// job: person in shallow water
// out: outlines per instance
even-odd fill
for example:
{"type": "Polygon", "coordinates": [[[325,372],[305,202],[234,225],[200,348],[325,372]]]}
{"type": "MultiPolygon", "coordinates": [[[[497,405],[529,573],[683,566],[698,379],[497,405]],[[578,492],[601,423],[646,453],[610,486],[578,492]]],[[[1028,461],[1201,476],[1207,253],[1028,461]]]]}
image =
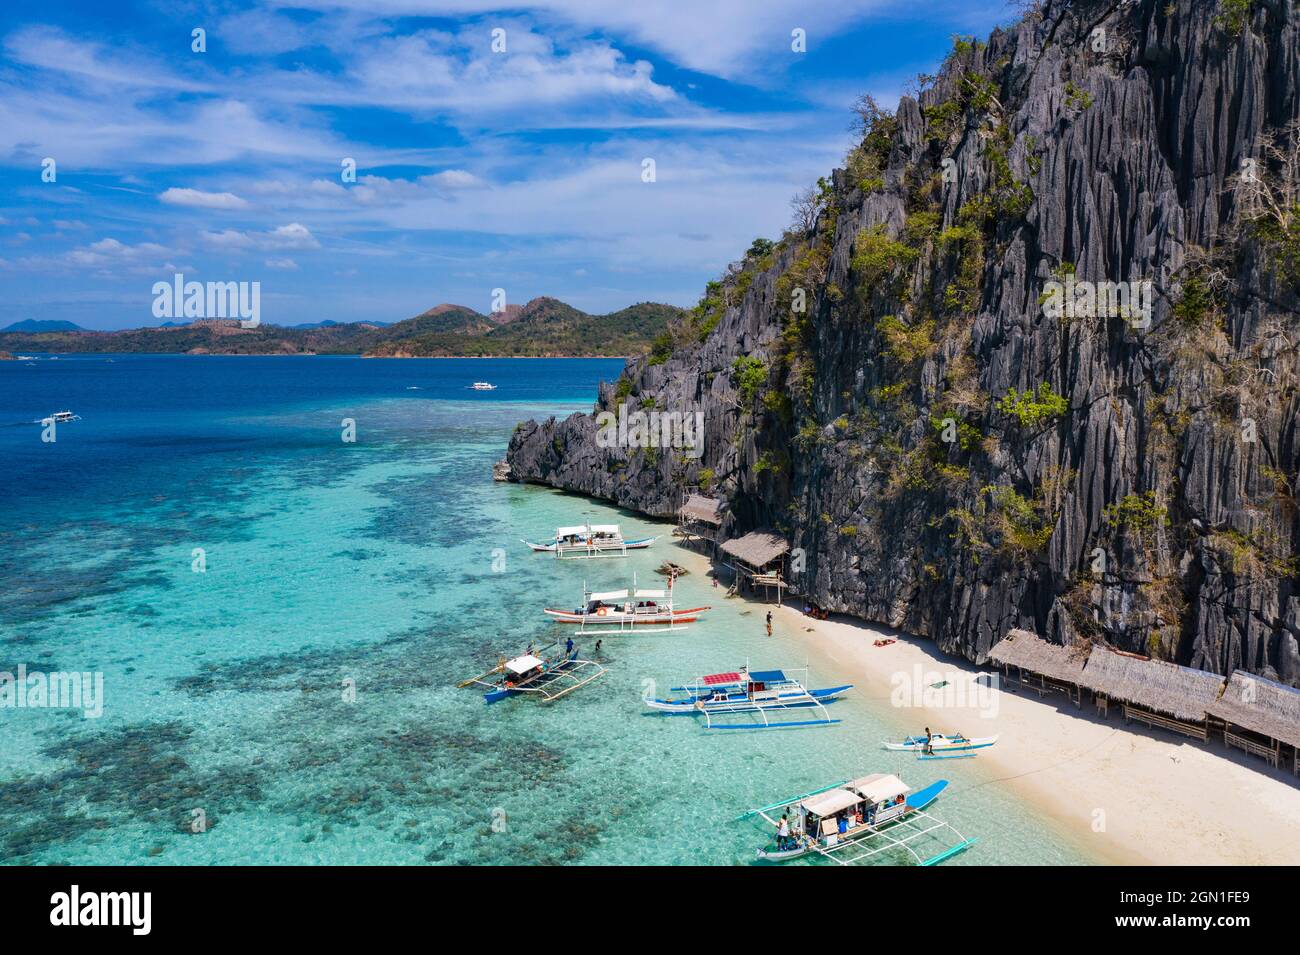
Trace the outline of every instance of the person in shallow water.
{"type": "Polygon", "coordinates": [[[572,654],[574,647],[574,642],[572,638],[568,638],[566,642],[566,654],[572,654]]]}
{"type": "Polygon", "coordinates": [[[594,649],[594,654],[599,655],[601,651],[602,645],[602,639],[597,639],[594,649]]]}

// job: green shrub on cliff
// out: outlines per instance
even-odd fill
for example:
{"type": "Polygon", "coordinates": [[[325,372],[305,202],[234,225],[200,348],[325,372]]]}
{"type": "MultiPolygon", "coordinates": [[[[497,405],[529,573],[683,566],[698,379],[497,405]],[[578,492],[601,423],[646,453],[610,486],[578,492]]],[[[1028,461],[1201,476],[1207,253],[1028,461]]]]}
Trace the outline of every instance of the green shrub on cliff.
{"type": "Polygon", "coordinates": [[[886,234],[883,225],[860,231],[856,237],[850,267],[858,277],[862,287],[868,290],[873,289],[894,273],[896,269],[910,265],[915,262],[919,254],[917,250],[906,244],[889,238],[886,234]]]}
{"type": "Polygon", "coordinates": [[[734,360],[732,368],[734,381],[743,403],[747,405],[752,405],[761,389],[767,384],[767,368],[765,363],[759,358],[755,356],[740,356],[734,360]]]}
{"type": "Polygon", "coordinates": [[[1030,388],[1020,393],[1013,387],[998,401],[997,408],[1003,414],[1016,420],[1022,427],[1031,428],[1064,415],[1068,410],[1068,402],[1066,398],[1054,392],[1048,382],[1041,382],[1036,391],[1030,388]]]}
{"type": "Polygon", "coordinates": [[[1145,537],[1150,530],[1167,523],[1166,508],[1158,504],[1153,490],[1140,495],[1131,493],[1117,502],[1106,506],[1103,510],[1103,519],[1113,528],[1123,528],[1134,532],[1140,537],[1145,537]]]}

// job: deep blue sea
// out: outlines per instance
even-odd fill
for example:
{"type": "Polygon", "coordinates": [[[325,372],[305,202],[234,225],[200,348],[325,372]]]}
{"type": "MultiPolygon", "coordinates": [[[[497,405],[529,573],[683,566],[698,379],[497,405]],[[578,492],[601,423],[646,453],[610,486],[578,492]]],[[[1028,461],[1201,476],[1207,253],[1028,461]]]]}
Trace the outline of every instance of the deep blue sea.
{"type": "MultiPolygon", "coordinates": [[[[455,683],[555,634],[540,608],[577,605],[585,582],[599,589],[660,583],[653,570],[666,556],[684,563],[665,526],[574,495],[491,481],[491,469],[521,419],[590,409],[599,380],[618,377],[619,360],[367,360],[351,357],[216,357],[116,355],[0,362],[0,671],[102,673],[103,716],[56,708],[0,708],[0,863],[743,864],[767,838],[759,828],[732,818],[742,810],[866,772],[889,771],[924,786],[910,757],[880,752],[879,740],[908,728],[867,692],[835,705],[839,726],[771,733],[707,734],[693,720],[648,714],[640,700],[648,688],[739,665],[800,666],[811,659],[802,633],[763,633],[761,604],[721,599],[700,565],[679,583],[679,601],[715,605],[706,622],[682,632],[605,640],[606,676],[553,705],[517,698],[493,706],[455,683]],[[665,534],[653,550],[623,560],[562,562],[528,552],[520,542],[587,519],[622,523],[626,534],[665,534]],[[80,416],[43,442],[41,418],[64,408],[80,416]],[[497,383],[496,392],[472,392],[476,379],[497,383]]],[[[981,777],[971,759],[943,769],[955,784],[941,814],[981,842],[951,864],[1082,861],[1048,825],[981,777]]],[[[853,682],[815,657],[814,684],[853,682]]]]}

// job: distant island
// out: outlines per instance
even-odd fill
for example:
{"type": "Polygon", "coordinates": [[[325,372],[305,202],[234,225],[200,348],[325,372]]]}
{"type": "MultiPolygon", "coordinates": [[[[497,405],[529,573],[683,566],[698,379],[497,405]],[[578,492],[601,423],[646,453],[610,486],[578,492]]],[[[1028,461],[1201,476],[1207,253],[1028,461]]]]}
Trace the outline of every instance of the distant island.
{"type": "Polygon", "coordinates": [[[116,331],[89,331],[68,322],[25,320],[0,331],[0,349],[8,352],[213,354],[218,355],[295,355],[360,354],[366,357],[558,357],[631,356],[640,354],[667,332],[669,322],[685,314],[682,309],[660,303],[639,303],[609,314],[592,315],[551,297],[539,297],[522,306],[509,306],[500,313],[482,314],[463,305],[441,304],[415,317],[391,324],[376,322],[341,323],[325,321],[287,327],[263,323],[255,328],[243,329],[238,321],[216,319],[116,331]]]}
{"type": "Polygon", "coordinates": [[[72,322],[60,320],[40,320],[28,319],[13,323],[0,330],[0,333],[15,332],[29,332],[34,333],[68,331],[85,331],[81,327],[72,322]]]}

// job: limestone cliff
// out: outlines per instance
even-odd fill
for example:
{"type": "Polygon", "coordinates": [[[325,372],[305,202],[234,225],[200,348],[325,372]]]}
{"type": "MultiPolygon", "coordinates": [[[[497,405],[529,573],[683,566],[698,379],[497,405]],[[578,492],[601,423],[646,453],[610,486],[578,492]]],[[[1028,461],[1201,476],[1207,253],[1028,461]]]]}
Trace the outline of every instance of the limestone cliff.
{"type": "Polygon", "coordinates": [[[1300,686],[1300,520],[1297,516],[1300,239],[1300,147],[1300,17],[1290,0],[1146,0],[1132,3],[1048,2],[987,42],[959,39],[939,74],[891,113],[862,104],[862,143],[801,204],[802,219],[775,244],[760,240],[653,349],[600,391],[598,407],[705,413],[705,443],[699,460],[673,449],[603,447],[592,415],[520,425],[507,452],[513,478],[586,492],[652,514],[672,514],[686,485],[706,484],[730,500],[730,533],[775,526],[803,553],[802,590],[827,607],[930,636],[942,647],[978,660],[1011,627],[1028,627],[1059,641],[1095,639],[1220,673],[1238,667],[1300,686]]]}

